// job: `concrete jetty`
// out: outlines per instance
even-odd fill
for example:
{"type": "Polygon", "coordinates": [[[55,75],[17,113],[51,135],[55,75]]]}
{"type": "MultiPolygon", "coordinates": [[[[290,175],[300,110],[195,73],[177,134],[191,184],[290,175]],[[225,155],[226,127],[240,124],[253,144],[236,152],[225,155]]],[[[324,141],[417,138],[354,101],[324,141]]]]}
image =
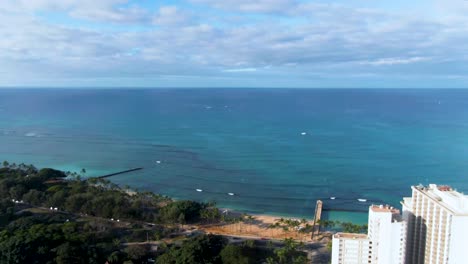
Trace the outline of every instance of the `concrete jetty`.
{"type": "Polygon", "coordinates": [[[320,223],[322,211],[323,206],[323,202],[321,200],[317,200],[315,210],[314,217],[312,234],[311,235],[311,239],[313,239],[315,234],[315,233],[319,234],[320,230],[320,223]]]}
{"type": "Polygon", "coordinates": [[[134,168],[122,171],[121,171],[114,173],[109,174],[97,177],[95,178],[102,179],[114,176],[123,174],[132,172],[144,169],[140,167],[137,168],[134,168]]]}

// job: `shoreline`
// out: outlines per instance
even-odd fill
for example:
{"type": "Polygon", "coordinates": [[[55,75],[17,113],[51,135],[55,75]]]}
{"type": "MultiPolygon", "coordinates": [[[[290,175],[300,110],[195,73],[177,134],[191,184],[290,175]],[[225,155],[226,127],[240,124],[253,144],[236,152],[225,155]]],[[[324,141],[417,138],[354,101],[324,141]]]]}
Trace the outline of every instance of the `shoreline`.
{"type": "MultiPolygon", "coordinates": [[[[281,218],[294,219],[302,219],[304,218],[310,221],[313,221],[313,216],[314,208],[311,208],[310,212],[307,216],[296,214],[276,212],[261,212],[264,210],[256,210],[251,208],[247,208],[243,206],[227,206],[215,201],[219,209],[228,210],[231,212],[236,212],[240,214],[244,214],[261,217],[267,219],[281,218]]],[[[323,210],[322,219],[329,220],[335,220],[354,223],[352,224],[367,224],[367,212],[357,212],[352,210],[348,210],[323,210]]],[[[90,176],[95,174],[100,175],[96,172],[104,172],[97,170],[88,170],[85,175],[81,175],[83,179],[94,178],[101,178],[101,176],[90,176]]],[[[125,192],[130,195],[134,195],[137,192],[143,191],[133,188],[127,189],[122,185],[118,184],[119,187],[125,192]]],[[[50,166],[54,168],[56,167],[60,170],[65,172],[68,171],[74,171],[77,167],[65,166],[50,166]]],[[[187,199],[170,196],[152,191],[149,191],[154,194],[165,196],[173,200],[191,200],[198,201],[195,199],[187,199]]],[[[111,177],[104,179],[115,183],[111,177]]],[[[106,170],[107,173],[113,170],[106,170]]],[[[199,200],[202,202],[207,202],[205,201],[199,200]]]]}
{"type": "MultiPolygon", "coordinates": [[[[340,209],[338,210],[322,210],[322,219],[326,220],[330,220],[346,222],[350,222],[354,224],[368,224],[368,211],[357,211],[352,209],[346,210],[340,209]]],[[[315,207],[309,211],[312,212],[307,216],[296,214],[276,212],[258,212],[263,210],[258,210],[243,207],[229,206],[214,201],[219,209],[228,210],[232,212],[236,212],[240,214],[245,214],[255,216],[265,216],[281,218],[296,219],[313,219],[315,207]]],[[[156,194],[165,196],[175,201],[180,200],[190,200],[202,202],[208,202],[201,200],[180,198],[157,193],[150,191],[156,194]]]]}
{"type": "Polygon", "coordinates": [[[299,226],[295,227],[282,228],[287,225],[273,227],[275,223],[279,223],[283,220],[291,220],[301,222],[300,227],[304,227],[307,225],[311,227],[313,226],[313,219],[309,219],[293,218],[275,215],[265,214],[245,214],[240,211],[222,207],[218,209],[224,214],[233,217],[243,217],[244,220],[232,223],[199,225],[198,228],[203,231],[209,233],[226,236],[243,237],[250,237],[262,240],[282,240],[288,238],[292,238],[299,241],[306,242],[323,242],[322,240],[325,236],[325,233],[320,236],[320,239],[311,240],[311,232],[301,232],[299,226]]]}
{"type": "MultiPolygon", "coordinates": [[[[345,222],[350,222],[354,224],[368,224],[368,211],[359,212],[361,211],[355,211],[350,209],[349,211],[345,210],[322,210],[322,215],[321,219],[328,220],[340,221],[345,222]]],[[[255,210],[240,208],[236,207],[224,206],[221,204],[217,204],[219,205],[219,209],[228,210],[233,212],[237,212],[241,214],[245,214],[255,216],[261,216],[281,218],[294,219],[305,219],[313,221],[314,216],[312,210],[310,215],[306,216],[295,214],[291,214],[276,212],[255,212],[255,210]]],[[[170,197],[171,199],[175,198],[170,197]]]]}
{"type": "MultiPolygon", "coordinates": [[[[310,222],[314,221],[313,220],[313,215],[307,216],[306,217],[292,214],[284,214],[277,212],[255,212],[254,210],[235,207],[225,206],[221,204],[217,204],[217,208],[222,212],[227,211],[237,216],[248,215],[261,219],[269,223],[273,223],[275,219],[296,219],[298,220],[305,219],[310,222]]],[[[368,213],[350,210],[349,211],[343,210],[323,210],[321,219],[328,220],[340,221],[345,222],[350,222],[354,224],[367,224],[368,213]]],[[[129,189],[125,189],[121,186],[118,186],[129,195],[134,195],[139,191],[131,188],[129,189]]],[[[167,197],[172,200],[176,201],[181,200],[188,200],[169,196],[153,192],[150,192],[157,195],[162,195],[167,197]]]]}

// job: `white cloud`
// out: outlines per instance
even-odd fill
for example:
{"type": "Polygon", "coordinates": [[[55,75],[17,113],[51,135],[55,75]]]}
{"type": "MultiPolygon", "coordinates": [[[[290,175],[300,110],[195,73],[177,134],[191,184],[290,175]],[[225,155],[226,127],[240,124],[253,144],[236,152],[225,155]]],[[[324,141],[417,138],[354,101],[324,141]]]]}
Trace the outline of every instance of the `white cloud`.
{"type": "Polygon", "coordinates": [[[410,74],[407,68],[411,67],[411,74],[459,76],[468,68],[468,49],[465,44],[468,40],[468,31],[463,24],[393,15],[377,10],[366,10],[337,5],[315,4],[302,4],[296,1],[266,0],[254,2],[229,0],[225,1],[193,0],[217,7],[257,13],[262,13],[261,19],[249,21],[250,17],[223,11],[216,16],[209,16],[213,10],[194,14],[179,6],[163,6],[154,11],[123,5],[128,1],[118,0],[86,1],[68,0],[59,1],[41,0],[28,2],[23,0],[12,6],[13,1],[7,0],[0,4],[0,23],[7,26],[0,27],[0,36],[9,36],[0,40],[0,65],[2,77],[22,79],[28,76],[44,79],[65,78],[144,78],[181,75],[194,76],[238,76],[230,73],[250,73],[244,76],[296,76],[307,78],[311,76],[335,76],[342,73],[351,76],[377,76],[397,72],[402,75],[410,74]],[[105,25],[110,25],[119,30],[110,30],[88,27],[84,24],[70,25],[49,22],[34,14],[43,10],[99,21],[105,25]],[[137,31],[126,30],[115,23],[144,23],[144,30],[137,31]],[[279,12],[285,15],[278,19],[279,12]]]}
{"type": "Polygon", "coordinates": [[[190,16],[188,13],[181,10],[176,6],[164,6],[160,7],[157,13],[153,18],[153,23],[157,25],[164,26],[170,26],[187,25],[190,21],[190,16]]]}
{"type": "Polygon", "coordinates": [[[192,2],[197,3],[207,4],[217,8],[242,11],[249,12],[283,12],[288,9],[289,9],[297,4],[297,1],[293,0],[259,0],[255,1],[249,0],[225,0],[221,1],[217,0],[191,0],[192,2]]]}
{"type": "Polygon", "coordinates": [[[427,61],[431,60],[429,59],[431,58],[417,57],[411,57],[409,58],[383,58],[372,61],[363,61],[358,63],[362,64],[367,65],[381,66],[390,65],[409,64],[427,61]]]}
{"type": "Polygon", "coordinates": [[[37,12],[43,11],[48,12],[59,12],[64,13],[76,18],[98,21],[124,23],[142,22],[148,19],[148,14],[147,10],[134,6],[121,7],[120,5],[126,4],[128,0],[53,0],[3,0],[0,4],[0,10],[18,13],[29,13],[33,15],[37,12]]]}
{"type": "Polygon", "coordinates": [[[89,20],[98,21],[112,22],[121,23],[143,23],[149,21],[149,13],[145,10],[141,8],[136,7],[118,8],[110,6],[104,8],[95,7],[87,8],[78,8],[70,12],[70,16],[89,20]]]}
{"type": "Polygon", "coordinates": [[[236,68],[234,69],[226,69],[222,71],[225,72],[232,73],[249,72],[255,72],[258,70],[255,68],[236,68]]]}
{"type": "Polygon", "coordinates": [[[468,1],[462,0],[435,0],[435,4],[437,9],[441,12],[445,12],[451,14],[455,13],[464,14],[466,17],[466,13],[468,10],[468,1]]]}

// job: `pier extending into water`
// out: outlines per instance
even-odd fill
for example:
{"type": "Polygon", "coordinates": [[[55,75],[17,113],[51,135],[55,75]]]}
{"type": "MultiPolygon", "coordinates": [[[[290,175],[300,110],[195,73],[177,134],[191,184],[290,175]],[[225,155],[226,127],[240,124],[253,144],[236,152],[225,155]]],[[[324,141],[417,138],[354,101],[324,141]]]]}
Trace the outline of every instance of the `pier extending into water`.
{"type": "Polygon", "coordinates": [[[317,230],[317,235],[319,234],[320,230],[320,223],[322,211],[323,203],[321,200],[317,200],[315,210],[314,216],[313,227],[311,237],[312,240],[317,230]]]}
{"type": "Polygon", "coordinates": [[[114,176],[123,174],[132,172],[142,170],[143,168],[141,167],[137,167],[139,168],[134,168],[122,171],[121,171],[114,173],[109,174],[97,177],[95,178],[102,179],[114,176]]]}

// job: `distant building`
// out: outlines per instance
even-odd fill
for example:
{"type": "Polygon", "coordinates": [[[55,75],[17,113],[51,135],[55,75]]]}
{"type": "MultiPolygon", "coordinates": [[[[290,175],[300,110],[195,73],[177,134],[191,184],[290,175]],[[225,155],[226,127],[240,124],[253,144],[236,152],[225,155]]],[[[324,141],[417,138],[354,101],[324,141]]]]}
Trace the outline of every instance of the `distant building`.
{"type": "Polygon", "coordinates": [[[332,264],[367,264],[371,263],[380,264],[405,264],[406,231],[407,233],[406,224],[401,218],[400,211],[392,207],[380,205],[380,206],[373,205],[369,207],[368,231],[368,235],[360,234],[337,233],[333,237],[332,260],[332,264]]]}
{"type": "Polygon", "coordinates": [[[381,206],[371,206],[369,210],[368,233],[369,240],[372,242],[372,246],[371,250],[372,254],[372,259],[370,263],[389,264],[405,264],[406,245],[407,223],[403,221],[399,210],[392,207],[379,205],[381,206]]]}
{"type": "Polygon", "coordinates": [[[368,238],[365,234],[338,233],[337,233],[333,236],[332,245],[332,264],[368,264],[371,259],[370,249],[371,247],[371,243],[368,238]]]}
{"type": "Polygon", "coordinates": [[[402,200],[403,210],[403,217],[408,223],[407,263],[416,264],[464,264],[468,263],[468,249],[466,241],[468,241],[468,197],[454,190],[448,186],[438,186],[432,183],[428,187],[420,186],[412,186],[412,197],[407,197],[402,200]]]}

